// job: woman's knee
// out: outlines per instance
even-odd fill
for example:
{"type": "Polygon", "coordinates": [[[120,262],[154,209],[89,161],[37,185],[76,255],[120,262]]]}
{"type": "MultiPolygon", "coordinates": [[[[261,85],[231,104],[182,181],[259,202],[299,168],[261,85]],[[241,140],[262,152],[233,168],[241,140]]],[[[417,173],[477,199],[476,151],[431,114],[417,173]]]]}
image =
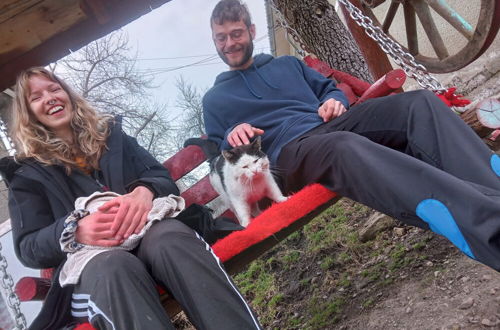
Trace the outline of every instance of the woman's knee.
{"type": "Polygon", "coordinates": [[[163,240],[167,237],[169,238],[188,235],[189,236],[195,236],[194,231],[189,227],[180,221],[175,219],[166,219],[153,225],[148,231],[143,238],[142,243],[151,241],[156,242],[163,240]]]}
{"type": "Polygon", "coordinates": [[[146,255],[155,255],[156,252],[161,253],[185,249],[187,245],[200,242],[195,231],[180,221],[175,219],[166,219],[157,223],[151,227],[143,238],[139,247],[139,255],[142,256],[147,251],[146,255]]]}
{"type": "Polygon", "coordinates": [[[138,258],[128,251],[118,249],[101,253],[92,258],[86,266],[82,274],[82,278],[86,274],[90,274],[94,277],[98,274],[103,279],[109,278],[110,279],[115,279],[125,272],[133,271],[137,273],[142,271],[146,272],[143,263],[138,258]]]}

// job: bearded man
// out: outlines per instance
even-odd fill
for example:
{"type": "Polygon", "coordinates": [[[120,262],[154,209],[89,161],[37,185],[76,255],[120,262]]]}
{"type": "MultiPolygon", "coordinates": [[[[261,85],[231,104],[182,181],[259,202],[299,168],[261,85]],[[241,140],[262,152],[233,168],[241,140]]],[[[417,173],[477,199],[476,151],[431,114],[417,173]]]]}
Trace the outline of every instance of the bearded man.
{"type": "Polygon", "coordinates": [[[262,135],[262,147],[278,171],[284,190],[295,191],[311,183],[320,183],[329,189],[407,223],[431,230],[446,237],[466,255],[500,271],[500,157],[489,150],[473,131],[438,98],[431,91],[414,91],[370,100],[349,109],[346,97],[336,86],[334,82],[311,69],[294,57],[286,56],[276,58],[263,54],[252,57],[255,29],[246,6],[238,0],[221,0],[214,9],[210,21],[214,44],[222,60],[229,66],[229,71],[218,74],[214,86],[204,95],[203,104],[205,125],[208,138],[217,143],[221,150],[246,144],[257,135],[262,135]]]}

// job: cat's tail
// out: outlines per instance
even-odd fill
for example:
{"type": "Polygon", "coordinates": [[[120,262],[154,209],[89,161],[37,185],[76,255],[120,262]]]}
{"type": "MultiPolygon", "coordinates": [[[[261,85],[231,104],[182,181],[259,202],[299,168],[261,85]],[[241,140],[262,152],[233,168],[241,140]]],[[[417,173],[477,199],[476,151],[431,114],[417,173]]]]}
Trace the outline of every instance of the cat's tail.
{"type": "Polygon", "coordinates": [[[191,145],[195,145],[200,147],[203,151],[209,162],[210,162],[216,157],[220,155],[220,152],[216,143],[210,140],[202,138],[188,138],[184,143],[184,147],[190,146],[191,145]]]}

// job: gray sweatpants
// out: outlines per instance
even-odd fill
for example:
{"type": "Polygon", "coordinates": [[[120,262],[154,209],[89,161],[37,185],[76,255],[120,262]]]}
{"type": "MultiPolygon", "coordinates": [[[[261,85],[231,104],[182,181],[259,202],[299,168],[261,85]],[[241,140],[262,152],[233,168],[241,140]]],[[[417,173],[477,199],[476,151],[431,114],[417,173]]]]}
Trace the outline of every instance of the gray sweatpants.
{"type": "Polygon", "coordinates": [[[287,190],[297,190],[310,183],[318,182],[341,195],[355,200],[407,223],[430,229],[446,237],[468,256],[500,271],[500,157],[492,152],[465,123],[430,91],[415,91],[386,97],[373,99],[352,108],[341,116],[306,133],[289,143],[281,150],[277,165],[283,174],[284,184],[287,190]]]}
{"type": "Polygon", "coordinates": [[[91,260],[83,271],[80,282],[74,290],[72,302],[72,313],[74,317],[87,317],[94,327],[101,329],[127,330],[132,329],[174,329],[160,302],[155,283],[161,284],[178,301],[190,320],[197,329],[259,329],[260,325],[253,313],[237,289],[208,245],[194,231],[177,220],[168,219],[154,224],[145,235],[137,249],[131,252],[116,250],[103,253],[91,260]]]}

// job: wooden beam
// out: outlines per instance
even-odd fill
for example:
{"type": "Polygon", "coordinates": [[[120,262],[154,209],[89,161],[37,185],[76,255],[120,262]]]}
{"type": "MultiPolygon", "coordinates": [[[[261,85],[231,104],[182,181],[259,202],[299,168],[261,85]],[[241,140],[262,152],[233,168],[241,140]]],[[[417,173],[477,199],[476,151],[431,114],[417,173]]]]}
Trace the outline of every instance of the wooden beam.
{"type": "Polygon", "coordinates": [[[107,9],[104,3],[100,0],[82,0],[82,7],[86,12],[88,14],[92,14],[100,24],[104,24],[110,21],[111,19],[111,15],[109,11],[107,9]]]}
{"type": "Polygon", "coordinates": [[[26,0],[22,1],[18,0],[2,0],[0,4],[0,24],[1,24],[10,19],[16,16],[30,8],[44,1],[45,0],[26,0]]]}
{"type": "Polygon", "coordinates": [[[80,8],[78,0],[69,0],[65,1],[55,0],[45,0],[45,1],[24,11],[9,19],[0,25],[0,36],[2,36],[0,44],[0,63],[6,62],[21,55],[28,50],[32,49],[45,42],[56,34],[66,31],[72,26],[85,20],[86,16],[80,8]]]}
{"type": "MultiPolygon", "coordinates": [[[[39,65],[43,66],[55,61],[99,38],[125,25],[156,8],[170,1],[171,0],[107,0],[106,3],[107,8],[112,8],[113,15],[110,21],[101,26],[95,17],[90,17],[75,23],[64,31],[61,31],[40,43],[31,46],[34,48],[25,48],[21,50],[16,50],[16,55],[7,59],[0,57],[0,91],[13,85],[16,77],[19,72],[29,67],[39,65]]],[[[33,25],[27,38],[33,38],[32,34],[37,35],[37,27],[33,25]]],[[[68,2],[71,0],[46,0],[44,1],[58,2],[59,4],[68,2]]],[[[77,11],[83,13],[82,9],[78,7],[77,11]]],[[[0,33],[0,43],[2,38],[0,33]]],[[[4,49],[1,44],[0,49],[4,49]]],[[[27,24],[26,20],[23,24],[27,24]]]]}
{"type": "MultiPolygon", "coordinates": [[[[377,43],[366,34],[363,28],[360,27],[351,17],[343,5],[340,5],[341,8],[346,21],[347,26],[354,38],[368,66],[370,72],[376,81],[377,80],[393,69],[386,54],[382,50],[377,43]]],[[[361,9],[361,5],[359,0],[351,0],[352,4],[361,9]]]]}

